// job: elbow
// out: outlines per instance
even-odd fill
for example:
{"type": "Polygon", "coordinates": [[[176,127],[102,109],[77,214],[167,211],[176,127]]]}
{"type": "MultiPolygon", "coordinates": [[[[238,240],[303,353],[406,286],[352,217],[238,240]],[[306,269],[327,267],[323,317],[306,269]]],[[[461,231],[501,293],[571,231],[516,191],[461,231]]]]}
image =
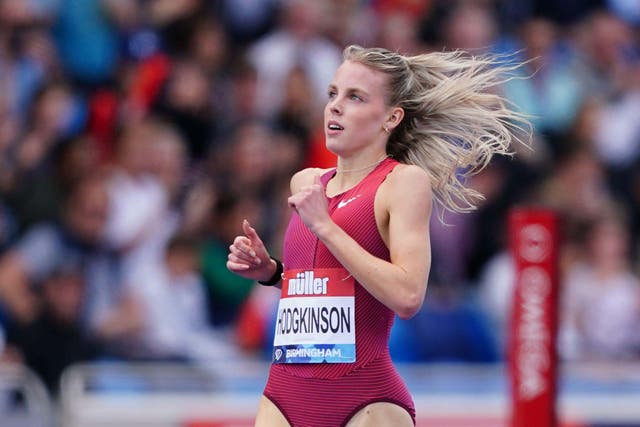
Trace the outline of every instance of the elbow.
{"type": "Polygon", "coordinates": [[[400,305],[400,306],[396,311],[397,316],[403,320],[407,320],[411,318],[417,314],[421,308],[424,299],[423,295],[414,294],[407,297],[400,305]]]}

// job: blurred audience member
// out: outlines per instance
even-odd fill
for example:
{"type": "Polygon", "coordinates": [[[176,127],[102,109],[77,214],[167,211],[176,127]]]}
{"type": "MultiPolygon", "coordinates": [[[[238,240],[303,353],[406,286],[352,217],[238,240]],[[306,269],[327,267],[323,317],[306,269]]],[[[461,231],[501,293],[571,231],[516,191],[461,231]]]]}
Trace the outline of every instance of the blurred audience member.
{"type": "Polygon", "coordinates": [[[108,8],[103,7],[103,3],[107,3],[114,0],[86,0],[82,1],[70,0],[60,0],[56,2],[54,34],[58,50],[63,64],[68,75],[83,85],[93,87],[106,83],[115,76],[119,53],[118,36],[115,26],[107,14],[108,8]]]}
{"type": "Polygon", "coordinates": [[[240,46],[242,46],[262,35],[271,28],[276,18],[278,6],[283,2],[279,0],[222,0],[220,6],[222,18],[224,19],[230,35],[240,46]]]}
{"type": "Polygon", "coordinates": [[[129,265],[138,261],[137,257],[144,253],[147,242],[152,241],[168,211],[169,195],[157,176],[152,173],[154,158],[154,146],[159,124],[151,119],[130,124],[124,128],[117,142],[115,162],[108,178],[109,210],[105,232],[106,240],[110,247],[124,256],[125,270],[133,268],[129,265]]]}
{"type": "Polygon", "coordinates": [[[231,334],[215,330],[210,327],[205,287],[199,271],[198,242],[193,239],[185,236],[177,235],[171,238],[166,248],[165,257],[156,264],[141,265],[131,278],[131,292],[137,296],[141,306],[144,324],[137,341],[136,357],[155,360],[203,361],[217,359],[226,359],[230,356],[237,357],[233,349],[235,344],[231,334]]]}
{"type": "Polygon", "coordinates": [[[390,351],[395,361],[419,363],[432,362],[449,362],[488,363],[497,361],[499,356],[494,339],[494,334],[484,316],[473,304],[455,289],[447,289],[448,285],[441,284],[432,279],[429,286],[431,294],[415,317],[408,320],[396,320],[390,341],[390,351]]]}
{"type": "Polygon", "coordinates": [[[569,268],[564,277],[563,300],[561,315],[560,346],[561,355],[566,359],[593,360],[629,360],[638,357],[640,350],[640,334],[637,326],[640,321],[640,279],[630,268],[627,224],[618,211],[608,212],[596,218],[589,224],[584,244],[584,257],[569,268]]]}
{"type": "Polygon", "coordinates": [[[263,229],[263,222],[264,208],[259,201],[250,196],[225,193],[218,200],[207,230],[207,237],[202,248],[202,273],[207,286],[210,310],[213,324],[219,326],[228,326],[236,322],[240,308],[248,296],[255,282],[235,275],[226,268],[226,260],[228,249],[237,233],[237,227],[245,218],[258,229],[263,229]]]}
{"type": "Polygon", "coordinates": [[[380,31],[376,45],[393,51],[397,51],[407,55],[419,54],[423,47],[418,36],[419,34],[418,21],[417,17],[403,10],[399,10],[391,13],[383,18],[380,27],[380,31]]]}
{"type": "Polygon", "coordinates": [[[272,149],[274,135],[271,129],[264,122],[249,120],[237,125],[234,129],[230,139],[225,146],[220,148],[216,155],[215,162],[212,166],[219,175],[218,179],[226,183],[226,190],[234,194],[244,194],[263,200],[268,200],[271,196],[271,183],[275,166],[273,161],[275,154],[272,149]]]}
{"type": "Polygon", "coordinates": [[[244,58],[235,58],[229,67],[229,79],[226,86],[220,89],[220,93],[215,106],[217,112],[221,113],[219,116],[220,124],[219,122],[220,131],[216,142],[220,145],[224,145],[226,141],[223,135],[233,132],[236,126],[244,121],[258,118],[260,114],[258,107],[258,76],[256,68],[249,61],[244,58]]]}
{"type": "Polygon", "coordinates": [[[138,327],[139,322],[136,304],[121,288],[120,266],[118,258],[104,248],[103,239],[109,204],[104,178],[100,175],[81,178],[71,189],[63,205],[59,222],[33,226],[0,260],[0,302],[8,314],[10,323],[24,326],[32,322],[39,316],[38,288],[58,269],[70,265],[81,265],[84,285],[83,300],[80,316],[82,328],[107,343],[110,350],[117,351],[123,339],[138,327]]]}
{"type": "Polygon", "coordinates": [[[258,108],[265,117],[272,117],[279,109],[283,101],[282,97],[285,92],[286,78],[294,67],[300,67],[308,77],[311,84],[312,91],[309,95],[316,104],[315,108],[321,108],[326,98],[326,91],[335,70],[341,62],[340,49],[323,36],[321,25],[324,17],[322,13],[323,2],[308,0],[290,0],[282,3],[281,25],[255,42],[248,51],[249,59],[256,67],[258,74],[258,108]]]}
{"type": "Polygon", "coordinates": [[[564,218],[573,222],[579,222],[591,219],[601,214],[603,209],[611,202],[612,196],[607,185],[605,172],[590,148],[575,147],[557,158],[556,163],[544,182],[540,185],[538,201],[545,205],[554,209],[564,218]]]}
{"type": "Polygon", "coordinates": [[[213,110],[212,102],[213,98],[213,91],[212,84],[202,65],[194,61],[181,60],[173,65],[165,88],[155,108],[155,112],[178,128],[186,140],[190,157],[196,159],[202,159],[207,152],[214,135],[216,123],[212,116],[213,110]]]}
{"type": "Polygon", "coordinates": [[[9,330],[9,344],[14,346],[26,365],[39,375],[51,393],[57,394],[61,374],[70,364],[94,360],[104,354],[101,344],[81,324],[81,317],[85,288],[85,278],[80,265],[63,261],[38,286],[37,294],[39,313],[34,320],[26,324],[17,324],[9,330]]]}
{"type": "Polygon", "coordinates": [[[637,45],[634,40],[634,34],[632,28],[618,17],[605,10],[599,10],[593,12],[577,25],[575,44],[578,53],[577,64],[579,68],[575,75],[582,85],[590,89],[588,93],[598,99],[611,100],[618,96],[628,88],[629,79],[635,72],[633,65],[638,60],[637,45]]]}
{"type": "Polygon", "coordinates": [[[303,144],[307,142],[317,117],[317,111],[313,100],[309,95],[312,91],[311,85],[306,75],[302,69],[298,67],[294,67],[287,76],[284,89],[284,96],[281,108],[276,114],[274,121],[276,128],[283,131],[289,132],[297,136],[303,144]]]}
{"type": "Polygon", "coordinates": [[[482,2],[460,2],[452,7],[449,7],[442,23],[441,46],[447,50],[462,49],[469,51],[473,54],[479,54],[488,51],[493,45],[498,34],[498,30],[496,20],[488,5],[482,2]]]}
{"type": "MultiPolygon", "coordinates": [[[[547,136],[565,135],[575,118],[583,98],[585,88],[575,79],[574,72],[566,56],[559,51],[557,37],[557,28],[549,21],[539,18],[526,21],[519,30],[521,45],[517,47],[521,52],[521,56],[518,61],[526,62],[525,66],[518,70],[518,75],[503,84],[505,95],[524,112],[532,116],[532,121],[537,132],[547,136]]],[[[552,144],[551,149],[558,151],[552,144]]]]}
{"type": "Polygon", "coordinates": [[[34,98],[28,119],[30,124],[23,134],[19,135],[11,148],[9,168],[6,172],[8,181],[7,199],[18,219],[21,231],[38,222],[49,220],[55,216],[59,201],[52,177],[56,172],[56,153],[59,147],[67,138],[76,135],[85,123],[85,112],[82,104],[75,95],[69,85],[62,83],[52,83],[43,87],[34,98]]]}

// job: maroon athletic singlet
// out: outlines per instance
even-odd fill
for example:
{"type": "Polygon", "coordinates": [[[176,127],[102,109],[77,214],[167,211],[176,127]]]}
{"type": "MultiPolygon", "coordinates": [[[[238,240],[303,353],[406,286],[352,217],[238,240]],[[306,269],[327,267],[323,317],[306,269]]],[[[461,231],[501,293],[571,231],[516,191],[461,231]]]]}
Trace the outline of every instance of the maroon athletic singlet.
{"type": "MultiPolygon", "coordinates": [[[[388,348],[388,341],[394,318],[394,313],[368,293],[361,285],[355,282],[355,327],[356,361],[352,363],[314,363],[272,364],[264,395],[279,408],[292,427],[329,427],[344,426],[357,411],[372,403],[381,402],[390,402],[405,408],[415,421],[415,408],[409,391],[392,364],[388,348]]],[[[366,250],[380,259],[390,260],[389,252],[378,231],[374,211],[374,199],[379,186],[398,163],[388,157],[383,161],[356,186],[327,200],[331,218],[366,250]]],[[[304,224],[298,215],[294,213],[287,229],[284,242],[284,265],[287,270],[343,268],[327,248],[304,224]]],[[[321,179],[324,188],[335,173],[335,169],[324,174],[321,179]]]]}

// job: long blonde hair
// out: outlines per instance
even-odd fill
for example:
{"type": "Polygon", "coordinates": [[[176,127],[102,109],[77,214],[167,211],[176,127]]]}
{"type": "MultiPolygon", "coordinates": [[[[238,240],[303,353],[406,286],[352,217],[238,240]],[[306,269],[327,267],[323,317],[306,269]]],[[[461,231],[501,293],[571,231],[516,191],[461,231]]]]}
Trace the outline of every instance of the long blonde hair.
{"type": "Polygon", "coordinates": [[[511,144],[516,142],[528,145],[531,133],[531,127],[526,116],[512,108],[507,100],[491,89],[511,78],[510,73],[519,65],[510,65],[496,56],[473,56],[461,51],[428,53],[414,56],[407,56],[380,48],[366,48],[351,44],[343,52],[344,59],[360,63],[388,75],[387,105],[402,107],[406,115],[389,137],[386,150],[388,154],[403,163],[418,165],[430,175],[435,199],[447,210],[462,212],[474,210],[483,196],[475,190],[465,185],[466,179],[484,169],[489,163],[494,154],[512,155],[511,144]]]}

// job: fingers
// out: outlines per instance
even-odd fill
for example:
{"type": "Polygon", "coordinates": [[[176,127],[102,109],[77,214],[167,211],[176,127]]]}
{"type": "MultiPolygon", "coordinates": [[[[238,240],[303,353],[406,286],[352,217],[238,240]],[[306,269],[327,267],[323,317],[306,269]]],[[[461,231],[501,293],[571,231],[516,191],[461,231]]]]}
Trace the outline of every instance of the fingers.
{"type": "Polygon", "coordinates": [[[255,252],[253,248],[252,242],[245,236],[237,236],[234,240],[233,244],[230,246],[230,250],[233,247],[252,256],[255,256],[255,252]]]}
{"type": "Polygon", "coordinates": [[[232,272],[236,272],[245,271],[249,269],[249,267],[247,264],[239,263],[229,260],[228,260],[226,264],[228,270],[232,272]]]}
{"type": "Polygon", "coordinates": [[[320,175],[315,175],[313,184],[303,187],[296,193],[291,195],[288,199],[288,203],[291,208],[297,209],[304,201],[317,196],[318,195],[324,194],[324,187],[323,187],[320,179],[320,175]]]}
{"type": "Polygon", "coordinates": [[[230,254],[234,255],[239,260],[251,264],[256,264],[258,265],[262,262],[258,256],[256,252],[255,247],[249,238],[244,236],[237,236],[234,240],[233,244],[229,246],[230,254]]]}
{"type": "Polygon", "coordinates": [[[296,194],[294,195],[293,195],[288,198],[288,205],[292,208],[296,209],[299,197],[299,196],[300,195],[296,194]]]}
{"type": "Polygon", "coordinates": [[[256,256],[252,256],[238,249],[235,245],[230,245],[230,252],[228,255],[227,268],[232,271],[243,271],[252,270],[258,268],[262,264],[262,260],[256,256]]]}
{"type": "Polygon", "coordinates": [[[230,256],[232,255],[236,259],[241,262],[258,265],[262,263],[261,259],[259,258],[254,250],[247,246],[232,244],[229,248],[230,252],[230,256]]]}
{"type": "Polygon", "coordinates": [[[254,246],[261,245],[262,241],[253,227],[251,227],[250,223],[245,219],[244,221],[243,219],[242,227],[245,234],[250,240],[251,242],[254,246]]]}

